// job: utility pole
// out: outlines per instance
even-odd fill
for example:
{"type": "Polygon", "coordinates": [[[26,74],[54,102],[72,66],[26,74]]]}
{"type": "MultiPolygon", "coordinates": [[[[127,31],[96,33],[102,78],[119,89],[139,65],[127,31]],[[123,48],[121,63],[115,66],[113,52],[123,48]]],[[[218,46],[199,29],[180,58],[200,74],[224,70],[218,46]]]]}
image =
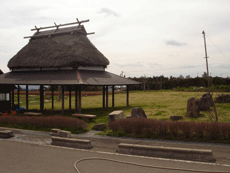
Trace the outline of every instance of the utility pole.
{"type": "Polygon", "coordinates": [[[202,33],[204,38],[204,42],[205,52],[206,63],[207,73],[208,84],[209,92],[210,94],[210,87],[209,80],[209,76],[208,63],[208,59],[207,52],[206,43],[205,32],[203,31],[202,33]]]}

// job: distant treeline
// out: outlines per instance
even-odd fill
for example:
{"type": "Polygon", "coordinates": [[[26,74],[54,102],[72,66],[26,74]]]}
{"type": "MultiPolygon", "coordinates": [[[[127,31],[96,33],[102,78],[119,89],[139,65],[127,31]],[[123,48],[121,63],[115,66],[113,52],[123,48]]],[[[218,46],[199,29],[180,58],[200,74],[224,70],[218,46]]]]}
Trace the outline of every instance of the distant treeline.
{"type": "MultiPolygon", "coordinates": [[[[153,76],[155,77],[143,77],[135,78],[137,77],[131,78],[129,78],[138,81],[142,83],[141,85],[131,86],[130,87],[131,90],[157,90],[185,88],[193,87],[206,88],[208,87],[208,79],[205,77],[197,77],[193,78],[189,77],[183,78],[185,77],[181,76],[177,78],[171,76],[170,78],[162,76],[157,77],[153,76]]],[[[213,77],[209,77],[210,85],[211,88],[216,89],[229,89],[230,91],[230,78],[213,77]]]]}

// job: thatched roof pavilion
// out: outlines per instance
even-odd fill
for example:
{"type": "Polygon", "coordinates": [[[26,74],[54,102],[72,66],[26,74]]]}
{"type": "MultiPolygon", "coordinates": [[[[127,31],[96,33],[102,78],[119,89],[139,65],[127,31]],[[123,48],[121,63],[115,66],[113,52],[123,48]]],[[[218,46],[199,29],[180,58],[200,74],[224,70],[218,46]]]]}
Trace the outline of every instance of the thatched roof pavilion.
{"type": "MultiPolygon", "coordinates": [[[[63,96],[62,105],[64,111],[64,86],[69,86],[69,88],[75,88],[76,103],[75,106],[76,111],[80,112],[81,108],[81,86],[86,86],[90,85],[95,86],[103,86],[103,107],[108,107],[108,86],[112,86],[113,92],[112,104],[114,107],[114,86],[119,85],[127,85],[127,92],[130,85],[136,85],[141,83],[104,71],[109,64],[108,60],[90,41],[87,37],[88,34],[82,24],[90,20],[82,21],[77,21],[77,22],[66,24],[40,28],[35,27],[32,31],[36,31],[33,36],[25,37],[23,38],[30,38],[29,43],[24,47],[13,57],[8,61],[8,68],[12,71],[8,73],[0,75],[0,85],[19,85],[26,85],[27,91],[27,99],[26,108],[28,111],[28,85],[40,85],[40,111],[42,112],[44,107],[43,94],[43,85],[49,85],[52,87],[56,85],[63,87],[62,92],[63,96]],[[106,101],[104,100],[106,95],[106,101]]],[[[129,104],[128,97],[128,91],[127,94],[127,105],[129,104]]],[[[12,105],[14,105],[14,98],[12,97],[12,105]]],[[[13,90],[11,95],[14,96],[13,90]]],[[[53,106],[53,98],[52,100],[52,108],[53,106]]]]}

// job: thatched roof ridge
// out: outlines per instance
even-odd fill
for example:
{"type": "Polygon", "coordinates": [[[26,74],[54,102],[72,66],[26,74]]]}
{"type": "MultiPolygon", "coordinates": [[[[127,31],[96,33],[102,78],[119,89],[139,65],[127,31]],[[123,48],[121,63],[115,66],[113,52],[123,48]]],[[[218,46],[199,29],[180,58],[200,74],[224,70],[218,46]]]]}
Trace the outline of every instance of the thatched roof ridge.
{"type": "Polygon", "coordinates": [[[24,68],[47,67],[64,67],[68,66],[77,67],[80,65],[87,66],[101,66],[106,67],[109,63],[108,59],[93,45],[87,37],[87,33],[82,25],[77,26],[65,28],[45,31],[36,33],[34,35],[30,40],[28,44],[24,47],[8,62],[8,66],[10,69],[19,68],[24,68]]]}

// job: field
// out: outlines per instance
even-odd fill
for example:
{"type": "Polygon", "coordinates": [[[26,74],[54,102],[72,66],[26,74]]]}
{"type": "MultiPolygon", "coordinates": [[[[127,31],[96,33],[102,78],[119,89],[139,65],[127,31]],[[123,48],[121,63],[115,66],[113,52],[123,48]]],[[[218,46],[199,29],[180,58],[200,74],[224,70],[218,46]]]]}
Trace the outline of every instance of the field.
{"type": "MultiPolygon", "coordinates": [[[[187,100],[192,97],[200,98],[205,92],[197,92],[175,91],[166,91],[134,91],[130,92],[130,106],[126,108],[126,94],[119,93],[115,94],[115,108],[111,108],[112,97],[113,96],[109,95],[109,109],[102,109],[102,95],[88,96],[82,96],[82,113],[93,114],[97,115],[96,120],[88,124],[91,126],[96,123],[107,123],[108,119],[107,115],[114,110],[124,110],[124,116],[130,115],[133,107],[139,107],[143,108],[148,118],[156,119],[161,120],[169,120],[170,115],[179,115],[184,117],[183,121],[210,121],[209,116],[209,112],[200,112],[200,116],[197,118],[190,118],[186,117],[187,100]]],[[[230,122],[230,103],[223,103],[219,104],[216,104],[217,110],[220,114],[219,119],[220,122],[230,122]]],[[[39,95],[29,95],[29,109],[40,109],[39,100],[39,95]]],[[[45,109],[51,109],[51,100],[49,95],[45,95],[44,98],[45,101],[44,106],[45,109]]],[[[58,101],[57,95],[55,96],[54,109],[61,109],[61,101],[58,101]]],[[[20,95],[20,106],[25,107],[25,95],[20,95]]],[[[65,109],[69,109],[69,97],[66,93],[65,100],[65,109]]],[[[211,93],[214,99],[218,94],[224,94],[220,92],[211,93]]],[[[76,98],[72,97],[72,109],[74,109],[75,99],[76,98]]],[[[17,95],[15,95],[15,101],[17,104],[17,95]]],[[[71,116],[71,114],[66,114],[66,116],[71,116]]]]}

